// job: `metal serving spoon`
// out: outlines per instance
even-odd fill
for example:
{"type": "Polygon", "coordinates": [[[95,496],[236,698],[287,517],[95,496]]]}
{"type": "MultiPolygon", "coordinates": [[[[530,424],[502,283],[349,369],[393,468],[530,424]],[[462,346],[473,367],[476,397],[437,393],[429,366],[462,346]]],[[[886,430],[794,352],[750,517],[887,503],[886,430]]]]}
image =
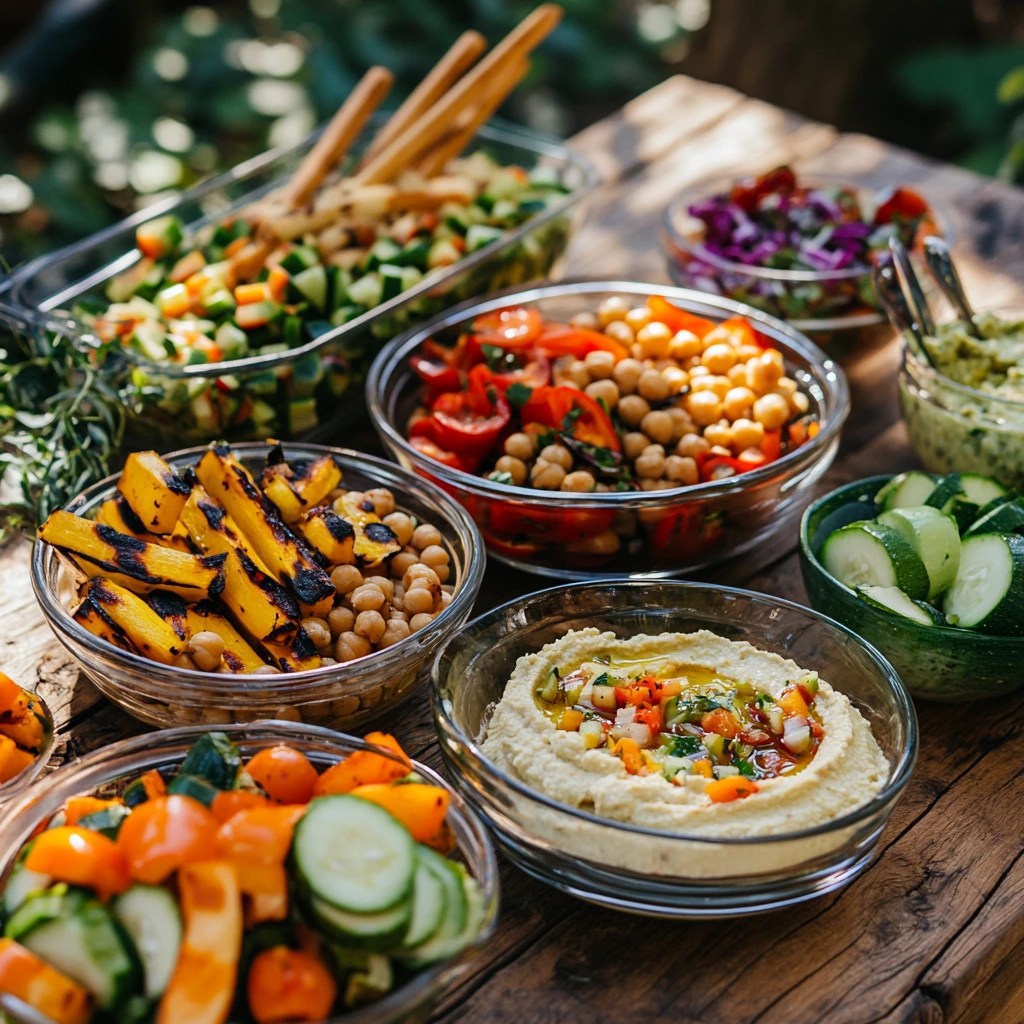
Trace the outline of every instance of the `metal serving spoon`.
{"type": "Polygon", "coordinates": [[[922,288],[911,263],[908,252],[902,242],[896,235],[889,239],[889,248],[893,258],[893,262],[909,308],[921,333],[926,336],[934,336],[937,331],[922,288]]]}
{"type": "Polygon", "coordinates": [[[974,312],[964,290],[958,273],[952,259],[949,246],[945,240],[936,236],[927,236],[923,241],[923,248],[926,266],[945,296],[959,313],[960,319],[964,321],[970,334],[976,337],[982,336],[974,320],[974,312]]]}
{"type": "Polygon", "coordinates": [[[911,309],[900,283],[896,270],[892,264],[883,264],[874,266],[873,275],[874,287],[884,310],[889,319],[896,328],[908,338],[916,356],[928,365],[934,365],[924,343],[924,337],[911,309]]]}

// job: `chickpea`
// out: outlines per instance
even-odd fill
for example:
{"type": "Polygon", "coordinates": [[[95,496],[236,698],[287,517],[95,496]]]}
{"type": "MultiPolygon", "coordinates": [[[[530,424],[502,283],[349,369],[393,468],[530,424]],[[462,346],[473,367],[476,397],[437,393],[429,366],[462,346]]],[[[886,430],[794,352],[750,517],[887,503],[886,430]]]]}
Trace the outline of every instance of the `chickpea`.
{"type": "Polygon", "coordinates": [[[745,363],[738,363],[730,369],[726,375],[732,384],[736,387],[748,388],[748,371],[745,363]]]}
{"type": "Polygon", "coordinates": [[[537,449],[535,439],[525,432],[517,432],[512,434],[504,442],[504,454],[524,462],[528,461],[535,456],[537,449]]]}
{"type": "Polygon", "coordinates": [[[650,479],[659,479],[663,474],[665,462],[665,451],[662,445],[655,444],[648,447],[634,462],[634,470],[639,477],[650,479]]]}
{"type": "Polygon", "coordinates": [[[188,647],[188,651],[197,668],[203,671],[212,671],[218,666],[222,654],[225,648],[225,642],[219,634],[211,631],[200,631],[191,637],[188,647]]]}
{"type": "Polygon", "coordinates": [[[309,617],[301,620],[300,624],[319,651],[325,649],[331,645],[332,635],[327,621],[318,617],[309,617]]]}
{"type": "Polygon", "coordinates": [[[782,375],[782,369],[773,360],[766,358],[767,352],[761,357],[747,361],[748,376],[751,388],[760,394],[765,394],[773,389],[782,375]]]}
{"type": "Polygon", "coordinates": [[[352,631],[346,631],[337,638],[335,649],[335,657],[338,662],[344,663],[369,654],[373,648],[367,638],[352,631]]]}
{"type": "Polygon", "coordinates": [[[612,379],[601,379],[594,381],[585,388],[585,393],[596,400],[604,402],[609,411],[614,410],[617,406],[619,399],[619,388],[612,379]]]}
{"type": "Polygon", "coordinates": [[[600,330],[602,325],[597,314],[591,311],[584,311],[573,316],[569,321],[572,326],[583,329],[590,330],[600,330]]]}
{"type": "Polygon", "coordinates": [[[635,359],[628,358],[619,361],[614,368],[613,377],[622,395],[632,394],[636,389],[639,379],[645,368],[641,362],[635,359]]]}
{"type": "Polygon", "coordinates": [[[559,466],[565,470],[571,469],[573,461],[572,453],[565,447],[558,444],[551,444],[544,448],[540,453],[539,458],[551,463],[559,466]]]}
{"type": "Polygon", "coordinates": [[[355,614],[352,609],[342,606],[336,606],[329,612],[327,620],[330,631],[334,638],[345,632],[351,630],[355,620],[355,614]]]}
{"type": "Polygon", "coordinates": [[[666,479],[686,485],[697,484],[699,477],[697,462],[692,458],[674,454],[667,457],[665,461],[664,474],[666,479]]]}
{"type": "Polygon", "coordinates": [[[695,432],[696,426],[687,412],[682,408],[678,406],[671,406],[667,411],[673,425],[672,441],[675,442],[682,438],[687,433],[695,432]]]}
{"type": "Polygon", "coordinates": [[[577,470],[566,475],[561,484],[561,490],[565,491],[580,492],[590,492],[594,491],[596,484],[593,475],[585,470],[577,470]]]}
{"type": "Polygon", "coordinates": [[[638,332],[651,322],[651,314],[649,309],[645,306],[631,308],[624,317],[625,321],[631,328],[634,332],[638,332]]]}
{"type": "Polygon", "coordinates": [[[727,392],[723,399],[723,409],[727,417],[731,420],[736,420],[748,413],[756,397],[750,389],[745,387],[734,387],[727,392]]]}
{"type": "Polygon", "coordinates": [[[701,358],[702,364],[706,366],[711,373],[718,375],[727,373],[736,363],[736,357],[735,350],[731,344],[722,343],[712,345],[704,350],[701,358]]]}
{"type": "Polygon", "coordinates": [[[677,360],[684,360],[699,356],[701,352],[701,341],[693,332],[686,330],[680,330],[673,335],[670,346],[670,355],[677,360]]]}
{"type": "Polygon", "coordinates": [[[449,592],[443,591],[440,597],[440,605],[441,609],[447,608],[455,596],[449,592]]]}
{"type": "Polygon", "coordinates": [[[604,380],[612,377],[615,366],[615,357],[613,353],[600,350],[588,353],[583,361],[592,381],[604,380]]]}
{"type": "Polygon", "coordinates": [[[440,544],[442,539],[440,532],[436,527],[430,524],[424,523],[416,528],[411,539],[411,545],[421,552],[424,548],[434,545],[440,544]]]}
{"type": "Polygon", "coordinates": [[[736,351],[738,360],[746,363],[752,358],[758,358],[762,350],[756,345],[749,344],[739,345],[736,351]]]}
{"type": "Polygon", "coordinates": [[[417,580],[424,581],[416,585],[429,587],[435,592],[440,592],[440,581],[434,568],[421,563],[417,563],[409,568],[403,578],[403,586],[407,592],[411,589],[417,580]]]}
{"type": "Polygon", "coordinates": [[[426,627],[433,620],[434,615],[430,613],[421,613],[413,616],[409,623],[410,631],[416,632],[426,627]]]}
{"type": "Polygon", "coordinates": [[[356,618],[353,630],[356,634],[364,637],[372,643],[376,643],[383,634],[386,628],[385,618],[377,610],[367,610],[360,612],[356,618]]]}
{"type": "Polygon", "coordinates": [[[644,370],[637,383],[637,394],[649,401],[660,402],[667,398],[670,392],[669,385],[660,372],[653,368],[644,370]]]}
{"type": "Polygon", "coordinates": [[[697,433],[687,433],[681,438],[676,447],[676,454],[696,460],[697,456],[710,448],[710,443],[697,433]]]}
{"type": "Polygon", "coordinates": [[[809,408],[809,397],[804,393],[797,391],[789,399],[791,408],[794,414],[798,415],[802,415],[808,412],[809,408]]]}
{"type": "Polygon", "coordinates": [[[450,573],[450,566],[446,564],[444,565],[438,565],[434,567],[436,575],[441,583],[445,583],[449,579],[450,573]]]}
{"type": "Polygon", "coordinates": [[[555,490],[559,488],[566,474],[566,470],[558,464],[549,462],[545,459],[539,458],[534,464],[531,471],[531,481],[534,488],[555,490]]]}
{"type": "Polygon", "coordinates": [[[383,591],[378,586],[371,584],[365,584],[352,591],[350,598],[353,609],[358,613],[363,611],[380,609],[384,604],[386,599],[383,591]]]}
{"type": "Polygon", "coordinates": [[[349,593],[364,582],[362,575],[354,565],[340,565],[331,570],[331,580],[339,594],[344,595],[349,593]]]}
{"type": "Polygon", "coordinates": [[[753,417],[757,422],[762,424],[765,429],[772,430],[779,429],[789,418],[789,404],[783,396],[769,392],[758,398],[753,407],[753,417]]]}
{"type": "Polygon", "coordinates": [[[434,596],[429,590],[421,588],[411,588],[404,597],[403,610],[408,616],[432,610],[434,606],[434,596]]]}
{"type": "Polygon", "coordinates": [[[450,556],[446,550],[440,545],[433,545],[426,548],[421,552],[420,556],[422,564],[429,566],[436,571],[436,567],[440,565],[448,565],[450,556]]]}
{"type": "Polygon", "coordinates": [[[405,513],[399,512],[393,512],[383,517],[383,521],[395,534],[402,547],[409,543],[415,529],[415,521],[405,513]]]}
{"type": "Polygon", "coordinates": [[[372,502],[376,514],[381,518],[394,512],[395,510],[395,500],[391,491],[385,488],[375,488],[365,492],[365,498],[372,502]]]}
{"type": "Polygon", "coordinates": [[[378,642],[378,648],[383,649],[394,645],[405,639],[411,634],[410,624],[403,619],[397,619],[393,618],[388,621],[384,632],[378,642]]]}
{"type": "Polygon", "coordinates": [[[626,348],[631,348],[635,342],[634,331],[623,321],[614,321],[604,328],[605,335],[618,342],[626,348]]]}
{"type": "Polygon", "coordinates": [[[632,460],[639,456],[652,442],[650,438],[644,433],[637,431],[633,431],[625,433],[622,440],[624,453],[628,459],[632,460]]]}
{"type": "Polygon", "coordinates": [[[418,554],[414,551],[407,551],[405,550],[393,556],[391,563],[391,572],[396,578],[401,578],[412,565],[417,563],[418,559],[418,554]]]}
{"type": "Polygon", "coordinates": [[[254,670],[253,674],[258,675],[280,674],[282,670],[272,665],[264,665],[254,670]]]}
{"type": "Polygon", "coordinates": [[[722,375],[710,375],[704,379],[704,386],[713,391],[717,395],[719,399],[723,399],[731,388],[731,383],[727,377],[722,375]]]}
{"type": "Polygon", "coordinates": [[[618,551],[621,545],[621,540],[613,529],[607,529],[593,537],[567,544],[566,549],[573,553],[603,555],[611,555],[618,551]]]}
{"type": "Polygon", "coordinates": [[[733,422],[731,447],[736,451],[760,446],[764,438],[765,430],[764,426],[747,418],[739,418],[733,422]]]}
{"type": "Polygon", "coordinates": [[[715,345],[724,344],[733,347],[733,341],[731,333],[725,328],[720,325],[714,328],[705,335],[700,341],[702,352],[715,345]]]}
{"type": "Polygon", "coordinates": [[[588,369],[584,361],[576,360],[569,367],[567,373],[568,378],[571,382],[576,384],[579,389],[584,389],[591,381],[591,377],[588,369]]]}
{"type": "Polygon", "coordinates": [[[652,321],[638,331],[636,335],[636,341],[640,346],[646,358],[664,358],[670,354],[672,339],[671,329],[666,325],[658,321],[652,321]]]}
{"type": "Polygon", "coordinates": [[[698,358],[695,364],[690,366],[689,371],[691,387],[696,386],[697,381],[702,378],[711,376],[710,371],[700,363],[698,358]]]}
{"type": "Polygon", "coordinates": [[[182,652],[176,656],[173,662],[174,667],[190,670],[198,670],[198,666],[191,656],[187,652],[182,652]]]}
{"type": "Polygon", "coordinates": [[[661,371],[662,376],[668,385],[670,394],[677,394],[689,382],[689,375],[686,371],[675,365],[671,365],[661,371]]]}
{"type": "Polygon", "coordinates": [[[502,473],[507,473],[511,476],[513,484],[520,487],[526,480],[528,473],[528,468],[526,463],[520,459],[509,455],[503,455],[495,462],[495,471],[502,473]]]}
{"type": "Polygon", "coordinates": [[[685,408],[696,424],[704,426],[717,422],[721,417],[721,403],[718,397],[713,391],[707,390],[693,391],[687,396],[685,408]]]}
{"type": "Polygon", "coordinates": [[[602,327],[607,327],[610,323],[623,320],[630,308],[626,299],[620,296],[610,296],[601,303],[597,311],[597,317],[602,327]]]}
{"type": "Polygon", "coordinates": [[[623,423],[631,427],[637,427],[650,410],[650,405],[644,398],[638,395],[627,394],[620,399],[618,406],[618,414],[623,423]]]}
{"type": "Polygon", "coordinates": [[[640,484],[642,491],[650,491],[671,489],[675,486],[674,482],[663,479],[643,479],[640,484]]]}
{"type": "Polygon", "coordinates": [[[789,398],[797,391],[797,382],[791,378],[783,376],[777,382],[774,390],[778,393],[782,394],[784,397],[789,398]]]}
{"type": "MultiPolygon", "coordinates": [[[[365,493],[353,490],[345,495],[346,500],[354,505],[359,506],[365,501],[365,493]]],[[[334,511],[340,515],[344,515],[344,509],[340,502],[334,505],[334,511]]]]}
{"type": "Polygon", "coordinates": [[[713,446],[717,445],[722,447],[731,448],[733,435],[732,428],[728,420],[723,419],[716,423],[708,425],[704,431],[704,438],[713,446]]]}
{"type": "Polygon", "coordinates": [[[657,444],[666,445],[671,441],[674,429],[673,419],[667,410],[655,410],[646,414],[640,423],[641,431],[657,444]]]}

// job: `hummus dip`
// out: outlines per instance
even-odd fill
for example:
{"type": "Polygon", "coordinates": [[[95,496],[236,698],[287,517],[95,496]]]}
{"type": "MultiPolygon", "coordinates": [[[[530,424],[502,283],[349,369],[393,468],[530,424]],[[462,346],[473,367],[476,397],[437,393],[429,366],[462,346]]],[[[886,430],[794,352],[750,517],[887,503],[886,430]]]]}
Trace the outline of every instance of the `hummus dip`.
{"type": "Polygon", "coordinates": [[[811,672],[780,656],[703,631],[690,634],[637,635],[624,641],[594,628],[571,632],[536,653],[520,658],[488,723],[482,752],[506,772],[548,798],[609,819],[690,836],[721,838],[780,835],[827,823],[868,802],[885,784],[890,766],[864,718],[843,695],[811,672]]]}

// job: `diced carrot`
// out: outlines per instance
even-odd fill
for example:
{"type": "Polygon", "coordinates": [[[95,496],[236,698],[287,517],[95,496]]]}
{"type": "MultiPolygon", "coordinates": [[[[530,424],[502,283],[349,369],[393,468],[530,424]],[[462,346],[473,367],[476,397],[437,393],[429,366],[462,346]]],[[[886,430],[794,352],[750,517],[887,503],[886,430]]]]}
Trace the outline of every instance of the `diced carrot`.
{"type": "Polygon", "coordinates": [[[809,713],[809,709],[807,703],[797,687],[794,687],[785,691],[780,697],[777,702],[787,717],[792,717],[796,716],[807,717],[809,713]]]}
{"type": "Polygon", "coordinates": [[[189,312],[192,306],[192,298],[183,284],[175,284],[164,291],[159,299],[160,311],[166,318],[177,319],[189,312]]]}
{"type": "Polygon", "coordinates": [[[247,981],[247,995],[250,1011],[258,1024],[279,1024],[283,1022],[321,1022],[327,1020],[337,996],[337,986],[331,971],[315,956],[308,952],[278,946],[262,952],[254,958],[247,981]]]}
{"type": "Polygon", "coordinates": [[[753,780],[741,775],[737,775],[713,780],[706,785],[704,792],[714,802],[728,802],[747,797],[757,792],[759,788],[753,780]]]}
{"type": "Polygon", "coordinates": [[[287,271],[278,265],[271,268],[268,275],[267,284],[270,291],[271,295],[275,300],[280,301],[284,296],[290,277],[287,271]]]}
{"type": "Polygon", "coordinates": [[[217,844],[222,855],[233,859],[250,860],[256,863],[283,863],[290,850],[294,828],[306,811],[306,805],[285,805],[252,808],[240,811],[220,827],[217,833],[217,844]]]}
{"type": "Polygon", "coordinates": [[[202,252],[197,249],[183,255],[175,264],[167,276],[172,283],[183,283],[196,274],[205,266],[207,262],[202,252]]]}
{"type": "Polygon", "coordinates": [[[644,765],[643,759],[639,745],[633,740],[627,737],[622,737],[617,741],[612,749],[613,754],[620,757],[628,774],[638,774],[644,765]]]}
{"type": "Polygon", "coordinates": [[[97,798],[90,796],[80,796],[69,798],[64,804],[65,824],[72,826],[78,825],[81,818],[114,805],[121,804],[121,800],[110,800],[97,798]]]}
{"type": "Polygon", "coordinates": [[[270,289],[265,281],[247,284],[240,284],[234,288],[234,297],[239,306],[268,300],[273,298],[270,289]]]}
{"type": "Polygon", "coordinates": [[[197,350],[205,353],[209,362],[219,362],[223,360],[223,354],[219,345],[204,335],[198,335],[193,345],[197,350]]]}
{"type": "Polygon", "coordinates": [[[423,841],[437,834],[446,816],[450,801],[450,794],[443,788],[421,783],[368,784],[353,790],[352,795],[370,801],[384,808],[405,826],[416,841],[423,841]]]}
{"type": "Polygon", "coordinates": [[[258,751],[246,765],[246,770],[271,798],[281,803],[296,804],[308,803],[312,796],[318,778],[316,769],[302,752],[284,745],[278,745],[258,751]]]}
{"type": "Polygon", "coordinates": [[[210,808],[211,812],[220,824],[224,824],[240,811],[251,809],[255,807],[263,807],[270,806],[269,801],[259,793],[245,790],[233,790],[231,791],[220,791],[215,795],[210,808]]]}
{"type": "Polygon", "coordinates": [[[132,882],[126,857],[113,841],[101,833],[79,827],[63,826],[44,831],[35,840],[25,862],[27,868],[61,881],[94,889],[103,898],[125,891],[132,882]]]}
{"type": "Polygon", "coordinates": [[[92,1015],[89,992],[74,981],[50,966],[10,938],[2,938],[0,942],[0,991],[15,997],[55,1024],[87,1024],[92,1015]]]}
{"type": "Polygon", "coordinates": [[[566,708],[559,718],[556,729],[562,731],[578,731],[580,726],[583,722],[585,717],[582,711],[574,708],[566,708]]]}
{"type": "Polygon", "coordinates": [[[0,715],[2,715],[15,710],[15,705],[20,702],[23,694],[22,688],[4,673],[0,673],[0,715]]]}
{"type": "Polygon", "coordinates": [[[229,258],[233,256],[244,248],[251,239],[247,236],[242,236],[235,239],[224,248],[224,254],[225,258],[229,258]]]}

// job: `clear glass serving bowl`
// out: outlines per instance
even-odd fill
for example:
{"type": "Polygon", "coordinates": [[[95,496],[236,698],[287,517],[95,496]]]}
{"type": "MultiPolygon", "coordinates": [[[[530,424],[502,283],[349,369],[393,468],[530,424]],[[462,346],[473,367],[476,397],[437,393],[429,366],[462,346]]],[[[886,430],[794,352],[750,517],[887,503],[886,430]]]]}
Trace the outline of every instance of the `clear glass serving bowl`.
{"type": "Polygon", "coordinates": [[[39,708],[39,712],[49,723],[44,731],[44,744],[32,763],[19,774],[0,785],[0,807],[16,796],[33,783],[48,764],[54,745],[54,725],[52,713],[41,696],[37,693],[30,691],[39,708]]]}
{"type": "MultiPolygon", "coordinates": [[[[440,647],[468,619],[483,578],[485,555],[478,531],[464,509],[430,483],[387,461],[345,449],[314,445],[284,443],[285,458],[313,459],[330,453],[344,472],[343,483],[350,488],[388,487],[395,495],[397,508],[437,526],[449,555],[456,590],[452,601],[429,626],[393,646],[352,661],[309,671],[263,675],[208,673],[163,665],[112,646],[79,625],[71,616],[75,594],[72,582],[51,546],[37,541],[32,554],[32,585],[43,612],[55,634],[93,682],[111,700],[142,721],[161,726],[247,722],[262,718],[297,718],[311,723],[350,728],[386,712],[427,677],[431,659],[440,647]]],[[[88,489],[66,506],[67,510],[87,517],[115,492],[117,478],[113,475],[88,489]]],[[[267,444],[250,443],[232,446],[236,458],[256,471],[266,458],[267,444]]],[[[171,453],[163,458],[178,469],[194,465],[205,450],[200,447],[171,453]]]]}
{"type": "MultiPolygon", "coordinates": [[[[5,880],[22,845],[74,795],[98,791],[108,795],[117,794],[142,773],[152,769],[172,772],[181,764],[191,746],[208,729],[187,727],[144,734],[103,747],[52,773],[21,798],[6,805],[0,813],[0,879],[5,880]]],[[[331,1019],[324,1024],[415,1024],[426,1020],[432,1008],[447,988],[464,973],[492,935],[497,916],[499,894],[497,864],[491,841],[475,813],[440,775],[416,761],[413,768],[434,785],[445,787],[452,795],[447,819],[455,834],[459,856],[482,890],[488,910],[478,939],[459,956],[426,969],[383,1000],[331,1019]]],[[[283,742],[304,753],[320,771],[356,750],[377,749],[360,739],[323,728],[280,721],[261,721],[250,724],[219,727],[237,744],[246,760],[260,750],[283,742]]],[[[36,1024],[45,1018],[13,1015],[13,1020],[36,1024]]],[[[0,1009],[11,1013],[15,1007],[6,1005],[0,994],[0,1009]]]]}
{"type": "MultiPolygon", "coordinates": [[[[707,250],[687,226],[693,221],[688,208],[704,199],[729,191],[736,182],[736,177],[705,179],[680,194],[664,212],[662,242],[672,280],[681,286],[723,295],[765,310],[823,345],[836,337],[848,338],[853,335],[861,343],[892,333],[875,295],[870,269],[850,268],[832,271],[786,270],[737,263],[707,250]],[[787,312],[805,306],[814,306],[817,312],[804,316],[786,316],[787,312]]],[[[797,175],[800,186],[819,187],[849,187],[861,193],[875,193],[885,184],[870,175],[797,175]]],[[[951,242],[954,236],[947,218],[929,202],[940,233],[951,242]]],[[[931,290],[930,280],[923,272],[920,276],[927,290],[931,290]]]]}
{"type": "Polygon", "coordinates": [[[798,605],[769,596],[706,584],[607,581],[548,589],[508,603],[467,624],[442,652],[432,669],[433,703],[444,759],[457,788],[484,817],[508,855],[528,873],[564,891],[600,905],[653,916],[687,918],[751,914],[798,903],[843,887],[867,867],[881,832],[911,773],[918,749],[915,711],[896,673],[876,650],[834,621],[798,605]],[[714,839],[643,828],[599,817],[542,796],[495,765],[480,751],[488,720],[518,659],[574,630],[588,627],[625,636],[706,630],[790,658],[803,668],[813,669],[844,694],[866,718],[890,766],[885,785],[874,799],[836,820],[804,831],[761,837],[714,839]]]}
{"type": "MultiPolygon", "coordinates": [[[[580,155],[529,129],[498,122],[482,127],[469,151],[483,150],[505,165],[552,168],[569,191],[558,201],[450,267],[428,274],[420,283],[350,321],[290,350],[219,363],[178,366],[153,362],[126,348],[123,380],[148,389],[151,397],[135,410],[128,427],[137,447],[185,446],[216,439],[323,438],[340,425],[358,418],[364,412],[360,384],[378,347],[411,322],[433,314],[454,303],[502,287],[548,276],[567,245],[581,200],[600,182],[596,169],[580,155]],[[273,410],[273,418],[237,420],[257,399],[273,410]]],[[[136,263],[135,230],[141,224],[163,214],[177,214],[190,231],[234,213],[286,181],[318,138],[318,131],[293,148],[269,151],[173,199],[150,206],[123,221],[70,246],[30,262],[0,283],[0,318],[16,329],[43,339],[56,333],[88,348],[98,343],[88,327],[68,312],[78,297],[101,290],[105,281],[136,263]]],[[[376,129],[368,130],[352,149],[357,158],[376,129]]]]}
{"type": "Polygon", "coordinates": [[[776,533],[794,528],[812,487],[833,460],[850,405],[845,374],[803,335],[775,318],[731,300],[674,287],[615,281],[570,281],[498,293],[482,301],[463,304],[393,340],[375,360],[366,385],[372,421],[387,448],[399,462],[430,479],[464,505],[480,527],[490,556],[525,571],[563,579],[672,576],[716,564],[760,545],[776,533]],[[418,452],[406,439],[405,425],[415,405],[420,384],[408,361],[426,339],[442,332],[458,332],[483,313],[513,305],[537,306],[546,317],[563,321],[582,311],[595,309],[609,295],[634,296],[639,306],[652,294],[661,294],[681,308],[715,320],[744,315],[785,355],[788,375],[796,379],[822,424],[819,434],[792,453],[761,468],[718,481],[654,492],[585,493],[539,490],[502,484],[444,466],[418,452]],[[565,541],[597,536],[612,527],[623,541],[615,555],[567,551],[565,541]]]}
{"type": "MultiPolygon", "coordinates": [[[[902,363],[898,381],[899,400],[911,443],[926,469],[933,473],[970,472],[993,477],[1018,492],[1024,492],[1024,403],[1000,398],[959,383],[920,361],[904,339],[902,363]]],[[[986,311],[1014,320],[1024,320],[1024,307],[994,309],[986,311]]]]}
{"type": "Polygon", "coordinates": [[[942,626],[926,627],[912,620],[869,604],[827,572],[818,557],[830,528],[821,526],[829,515],[850,502],[865,502],[865,519],[875,513],[874,497],[891,476],[876,476],[841,487],[814,502],[805,512],[800,527],[800,561],[802,574],[812,608],[838,621],[884,653],[914,697],[950,702],[1006,695],[1024,685],[1024,675],[1019,668],[1024,658],[1024,637],[994,636],[970,630],[942,626]]]}

